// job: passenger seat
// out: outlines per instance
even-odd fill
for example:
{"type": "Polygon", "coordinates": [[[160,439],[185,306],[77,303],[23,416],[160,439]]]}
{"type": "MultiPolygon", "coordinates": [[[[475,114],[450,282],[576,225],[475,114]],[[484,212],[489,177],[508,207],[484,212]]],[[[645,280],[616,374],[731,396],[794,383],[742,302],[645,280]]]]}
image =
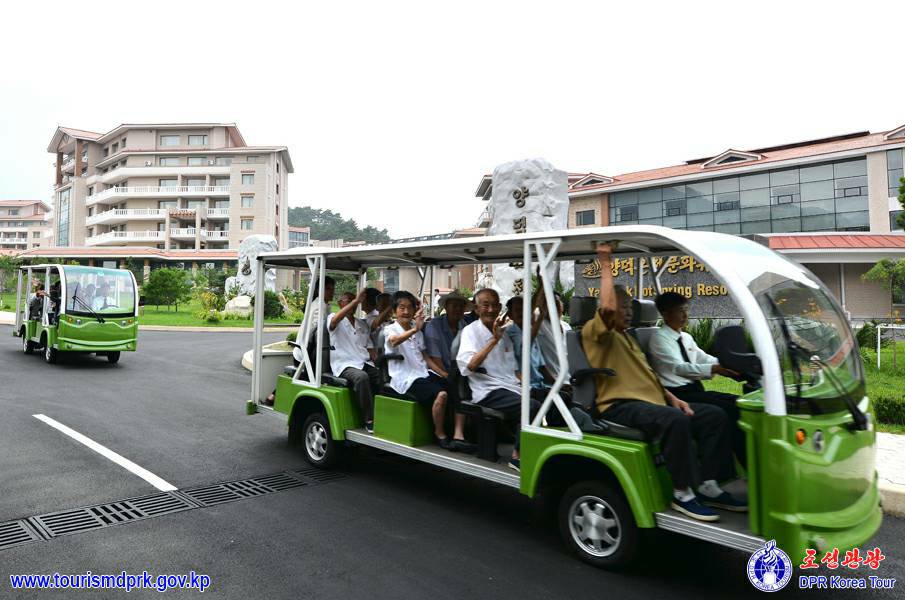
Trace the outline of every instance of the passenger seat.
{"type": "Polygon", "coordinates": [[[654,302],[650,300],[638,299],[632,299],[632,313],[631,326],[627,331],[635,338],[650,363],[649,354],[650,341],[654,333],[660,328],[656,326],[660,319],[660,315],[654,302]]]}

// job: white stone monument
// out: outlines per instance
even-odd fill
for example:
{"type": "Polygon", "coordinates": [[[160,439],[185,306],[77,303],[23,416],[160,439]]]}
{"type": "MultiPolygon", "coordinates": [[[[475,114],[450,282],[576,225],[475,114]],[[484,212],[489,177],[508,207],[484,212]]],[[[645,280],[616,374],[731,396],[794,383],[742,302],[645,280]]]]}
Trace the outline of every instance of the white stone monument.
{"type": "MultiPolygon", "coordinates": [[[[492,176],[492,196],[489,204],[490,220],[489,235],[499,235],[568,229],[568,177],[566,172],[557,169],[545,159],[537,158],[506,163],[495,167],[492,176]]],[[[491,273],[485,272],[477,287],[492,287],[499,292],[504,301],[514,295],[522,295],[522,269],[496,264],[491,273]]],[[[570,261],[561,263],[560,279],[565,287],[572,287],[574,280],[574,267],[570,261]]],[[[554,278],[555,268],[551,268],[547,275],[554,278]]]]}
{"type": "MultiPolygon", "coordinates": [[[[240,244],[238,251],[237,276],[228,278],[225,284],[226,292],[231,293],[234,289],[237,294],[226,306],[226,312],[250,313],[250,299],[254,297],[257,286],[255,269],[257,257],[262,253],[279,250],[277,241],[273,236],[260,234],[246,237],[240,244]]],[[[276,273],[274,269],[270,269],[265,272],[263,285],[265,290],[276,292],[276,273]]]]}

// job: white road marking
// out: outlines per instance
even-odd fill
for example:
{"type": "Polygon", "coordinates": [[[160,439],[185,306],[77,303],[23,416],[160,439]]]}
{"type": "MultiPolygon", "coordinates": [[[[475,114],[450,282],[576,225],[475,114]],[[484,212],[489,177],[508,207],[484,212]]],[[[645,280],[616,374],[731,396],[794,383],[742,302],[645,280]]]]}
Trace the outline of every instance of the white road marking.
{"type": "Polygon", "coordinates": [[[177,488],[149,471],[78,432],[43,414],[35,414],[33,416],[91,449],[143,479],[161,491],[175,491],[177,488]]]}

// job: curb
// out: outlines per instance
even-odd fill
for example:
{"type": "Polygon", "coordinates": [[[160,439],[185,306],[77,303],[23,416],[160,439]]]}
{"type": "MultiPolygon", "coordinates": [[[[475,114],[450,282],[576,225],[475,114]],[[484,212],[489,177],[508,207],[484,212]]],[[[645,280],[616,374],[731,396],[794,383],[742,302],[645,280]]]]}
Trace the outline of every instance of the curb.
{"type": "Polygon", "coordinates": [[[878,484],[878,490],[882,497],[882,506],[884,514],[900,517],[905,517],[905,485],[891,483],[881,480],[878,484]]]}
{"type": "MultiPolygon", "coordinates": [[[[244,332],[253,333],[253,327],[215,327],[193,326],[173,326],[151,325],[139,325],[139,331],[155,331],[178,332],[220,332],[237,333],[244,332]]],[[[287,325],[285,326],[269,326],[263,328],[263,332],[267,333],[282,332],[290,331],[297,328],[297,325],[287,325]]]]}

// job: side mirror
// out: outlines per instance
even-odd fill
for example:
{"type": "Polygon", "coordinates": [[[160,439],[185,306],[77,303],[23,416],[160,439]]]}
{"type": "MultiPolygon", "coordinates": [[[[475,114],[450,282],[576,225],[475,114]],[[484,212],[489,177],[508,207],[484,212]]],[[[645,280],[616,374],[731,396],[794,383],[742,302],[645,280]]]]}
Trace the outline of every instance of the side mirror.
{"type": "Polygon", "coordinates": [[[747,380],[758,379],[762,374],[762,365],[757,355],[749,351],[743,328],[737,325],[720,327],[715,334],[713,350],[721,365],[742,374],[747,380]]]}

